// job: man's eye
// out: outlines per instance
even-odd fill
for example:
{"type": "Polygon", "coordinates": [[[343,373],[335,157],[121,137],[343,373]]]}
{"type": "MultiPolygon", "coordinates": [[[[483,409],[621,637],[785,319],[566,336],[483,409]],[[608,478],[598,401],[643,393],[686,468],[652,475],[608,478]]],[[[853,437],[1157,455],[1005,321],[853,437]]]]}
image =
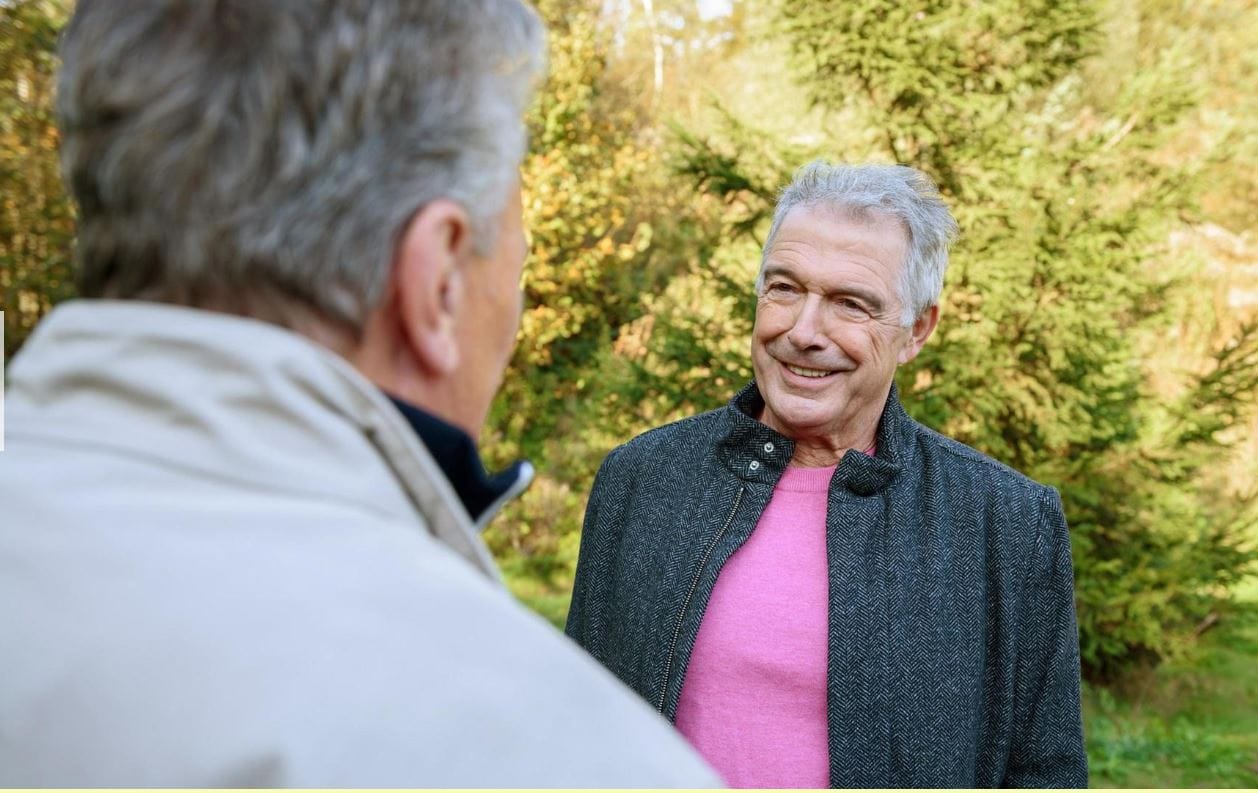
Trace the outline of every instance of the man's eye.
{"type": "Polygon", "coordinates": [[[772,292],[787,293],[794,291],[792,285],[781,282],[775,282],[770,284],[768,290],[772,292]]]}

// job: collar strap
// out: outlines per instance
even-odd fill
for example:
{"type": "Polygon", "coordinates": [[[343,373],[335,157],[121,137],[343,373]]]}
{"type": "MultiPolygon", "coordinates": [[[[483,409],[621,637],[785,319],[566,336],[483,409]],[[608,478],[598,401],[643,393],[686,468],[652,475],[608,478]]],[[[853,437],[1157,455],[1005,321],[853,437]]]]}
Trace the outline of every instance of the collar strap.
{"type": "Polygon", "coordinates": [[[419,436],[436,461],[474,523],[482,529],[505,503],[526,488],[533,478],[533,466],[525,460],[516,461],[501,472],[490,474],[485,469],[475,443],[469,435],[457,427],[409,403],[390,395],[386,394],[419,436]]]}
{"type": "MultiPolygon", "coordinates": [[[[730,429],[719,445],[719,453],[729,468],[743,480],[771,483],[778,481],[793,455],[795,442],[758,421],[765,403],[754,379],[732,399],[726,409],[730,429]]],[[[904,441],[902,435],[907,417],[899,401],[897,388],[893,383],[879,423],[873,455],[851,450],[845,453],[837,466],[834,481],[858,496],[870,496],[886,488],[901,470],[904,441]]]]}

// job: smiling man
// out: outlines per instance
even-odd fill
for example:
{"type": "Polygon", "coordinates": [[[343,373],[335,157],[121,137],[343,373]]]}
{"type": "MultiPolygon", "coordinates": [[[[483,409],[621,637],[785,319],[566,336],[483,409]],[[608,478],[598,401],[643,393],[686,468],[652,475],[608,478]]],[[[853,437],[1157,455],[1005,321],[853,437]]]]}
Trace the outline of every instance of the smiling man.
{"type": "Polygon", "coordinates": [[[568,633],[677,726],[733,787],[884,787],[1087,786],[1080,714],[1079,663],[1068,534],[1058,493],[910,419],[899,402],[893,375],[920,352],[939,320],[938,303],[955,223],[927,176],[900,166],[835,166],[818,162],[805,167],[781,196],[763,252],[751,349],[755,379],[725,407],[647,433],[610,453],[599,472],[588,506],[568,633]]]}

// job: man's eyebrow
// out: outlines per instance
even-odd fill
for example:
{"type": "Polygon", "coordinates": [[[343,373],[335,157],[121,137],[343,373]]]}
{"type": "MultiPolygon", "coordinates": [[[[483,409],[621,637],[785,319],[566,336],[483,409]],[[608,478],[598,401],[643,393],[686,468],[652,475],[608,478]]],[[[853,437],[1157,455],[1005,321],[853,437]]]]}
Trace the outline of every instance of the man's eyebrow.
{"type": "Polygon", "coordinates": [[[788,278],[792,280],[798,280],[790,269],[782,265],[767,265],[763,272],[763,278],[767,280],[769,277],[780,276],[788,278]]]}
{"type": "Polygon", "coordinates": [[[880,296],[874,293],[858,287],[847,287],[829,291],[825,294],[828,299],[837,296],[849,296],[854,297],[866,303],[874,312],[880,312],[885,308],[884,303],[880,296]]]}

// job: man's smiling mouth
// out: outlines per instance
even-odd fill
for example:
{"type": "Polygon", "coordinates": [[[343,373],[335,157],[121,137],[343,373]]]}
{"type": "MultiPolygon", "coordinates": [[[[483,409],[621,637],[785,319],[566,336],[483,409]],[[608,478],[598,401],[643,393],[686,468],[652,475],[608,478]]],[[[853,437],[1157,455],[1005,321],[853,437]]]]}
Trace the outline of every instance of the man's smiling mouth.
{"type": "Polygon", "coordinates": [[[814,378],[819,378],[828,376],[835,373],[838,370],[823,370],[813,369],[787,364],[783,364],[788,370],[803,377],[814,378]]]}

